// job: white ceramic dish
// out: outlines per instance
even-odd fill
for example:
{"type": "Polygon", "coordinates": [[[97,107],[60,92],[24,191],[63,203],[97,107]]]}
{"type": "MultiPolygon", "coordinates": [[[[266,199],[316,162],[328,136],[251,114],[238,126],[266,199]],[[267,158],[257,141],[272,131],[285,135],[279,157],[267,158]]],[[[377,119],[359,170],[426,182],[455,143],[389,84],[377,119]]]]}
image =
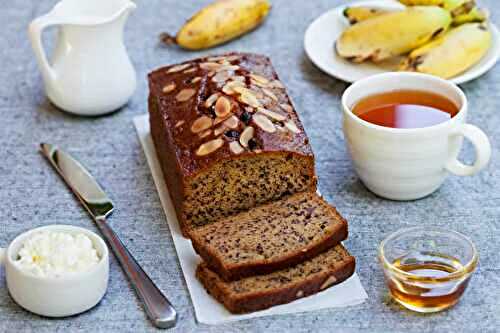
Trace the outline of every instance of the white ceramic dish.
{"type": "Polygon", "coordinates": [[[207,293],[195,276],[196,267],[201,260],[194,250],[190,241],[182,236],[174,209],[163,176],[156,154],[155,148],[151,138],[149,126],[149,115],[134,117],[134,122],[152,174],[163,207],[186,284],[190,294],[198,322],[206,324],[219,324],[252,318],[273,315],[296,313],[329,308],[336,308],[356,305],[364,302],[367,297],[366,293],[356,273],[344,282],[334,286],[314,295],[300,299],[290,303],[277,306],[265,310],[244,314],[231,314],[223,306],[207,293]]]}
{"type": "Polygon", "coordinates": [[[7,248],[0,250],[0,261],[5,267],[7,286],[10,294],[17,304],[29,311],[41,315],[51,317],[61,317],[74,315],[85,311],[95,306],[103,297],[107,289],[109,273],[109,254],[107,246],[100,236],[86,229],[67,225],[50,225],[27,231],[16,237],[7,248]],[[88,271],[57,278],[38,277],[22,270],[14,263],[16,257],[25,240],[33,234],[41,231],[52,231],[65,232],[73,234],[82,233],[91,239],[100,259],[98,263],[88,271]]]}
{"type": "MultiPolygon", "coordinates": [[[[338,56],[334,49],[334,44],[339,35],[350,25],[343,15],[343,11],[346,5],[335,8],[325,13],[319,17],[310,25],[306,31],[304,41],[305,52],[313,63],[320,69],[326,73],[334,77],[347,82],[353,82],[372,75],[392,71],[395,66],[398,62],[397,59],[381,64],[374,64],[369,62],[360,64],[355,64],[344,59],[338,56]]],[[[450,79],[451,82],[458,84],[465,83],[478,77],[485,73],[493,67],[500,57],[500,34],[496,26],[490,23],[490,27],[492,34],[492,45],[490,49],[480,62],[475,65],[462,74],[450,79]]],[[[373,6],[386,9],[400,9],[405,7],[398,2],[390,0],[381,0],[377,1],[369,1],[349,3],[348,6],[373,6]]]]}

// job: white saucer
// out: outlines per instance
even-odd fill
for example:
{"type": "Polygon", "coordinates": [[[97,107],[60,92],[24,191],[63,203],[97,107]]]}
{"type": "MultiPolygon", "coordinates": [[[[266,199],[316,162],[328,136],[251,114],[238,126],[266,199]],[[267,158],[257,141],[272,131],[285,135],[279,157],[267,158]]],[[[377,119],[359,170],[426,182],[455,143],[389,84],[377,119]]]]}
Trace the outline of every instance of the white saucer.
{"type": "MultiPolygon", "coordinates": [[[[306,53],[312,62],[323,71],[328,74],[341,80],[348,82],[354,82],[360,79],[376,74],[391,71],[399,61],[398,59],[382,64],[365,63],[359,64],[355,64],[344,59],[338,56],[334,49],[334,43],[343,30],[350,26],[347,20],[343,15],[343,11],[346,5],[335,8],[325,13],[312,22],[306,31],[304,39],[304,45],[306,53]]],[[[489,25],[492,33],[492,44],[488,52],[478,63],[462,74],[450,79],[453,83],[460,84],[472,80],[480,76],[493,67],[500,57],[500,34],[498,30],[491,22],[489,25]]],[[[390,9],[400,9],[405,7],[398,2],[389,0],[380,0],[376,1],[367,1],[351,3],[348,6],[371,6],[390,9]]]]}

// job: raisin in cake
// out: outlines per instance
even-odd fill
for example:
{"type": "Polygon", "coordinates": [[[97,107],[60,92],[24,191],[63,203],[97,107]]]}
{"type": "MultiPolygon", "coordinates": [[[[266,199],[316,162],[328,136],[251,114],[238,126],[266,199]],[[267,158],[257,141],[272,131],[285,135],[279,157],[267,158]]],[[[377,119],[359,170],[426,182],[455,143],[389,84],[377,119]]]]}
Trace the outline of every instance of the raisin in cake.
{"type": "Polygon", "coordinates": [[[309,260],[292,267],[264,275],[253,276],[230,282],[225,282],[203,262],[197,268],[196,275],[211,295],[224,304],[227,309],[234,313],[241,313],[255,311],[290,302],[299,298],[308,296],[344,281],[354,273],[355,265],[355,260],[341,244],[309,260]]]}
{"type": "Polygon", "coordinates": [[[255,54],[231,53],[226,55],[197,59],[156,70],[149,74],[149,106],[151,133],[169,190],[184,234],[188,229],[215,221],[221,218],[297,192],[316,191],[316,181],[313,154],[304,130],[284,88],[267,57],[255,54]]]}
{"type": "Polygon", "coordinates": [[[210,268],[226,281],[235,280],[248,276],[268,273],[297,264],[331,248],[347,237],[347,223],[337,211],[318,195],[312,192],[303,192],[288,197],[275,202],[262,205],[250,210],[223,219],[215,223],[193,229],[189,233],[194,248],[210,268]]]}

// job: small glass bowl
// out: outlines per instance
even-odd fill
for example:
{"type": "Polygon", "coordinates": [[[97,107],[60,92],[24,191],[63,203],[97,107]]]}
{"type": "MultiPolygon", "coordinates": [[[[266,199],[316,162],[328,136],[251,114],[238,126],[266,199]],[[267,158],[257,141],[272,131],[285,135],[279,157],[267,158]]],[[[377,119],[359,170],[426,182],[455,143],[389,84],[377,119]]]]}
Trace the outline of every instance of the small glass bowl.
{"type": "Polygon", "coordinates": [[[386,238],[379,247],[379,259],[382,265],[387,285],[392,296],[398,303],[411,310],[424,313],[437,312],[449,308],[457,303],[465,290],[478,262],[478,254],[474,245],[466,236],[454,231],[430,227],[413,227],[399,230],[386,238]]]}

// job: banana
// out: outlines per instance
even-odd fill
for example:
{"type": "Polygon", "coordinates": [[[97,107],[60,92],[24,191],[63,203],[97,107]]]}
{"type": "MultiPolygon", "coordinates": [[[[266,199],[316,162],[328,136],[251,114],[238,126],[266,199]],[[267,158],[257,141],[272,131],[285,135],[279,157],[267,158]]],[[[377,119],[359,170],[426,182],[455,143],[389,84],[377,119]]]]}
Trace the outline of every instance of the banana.
{"type": "Polygon", "coordinates": [[[489,15],[489,13],[485,10],[475,7],[470,12],[453,17],[453,25],[460,25],[466,23],[479,22],[483,22],[487,20],[489,15]]]}
{"type": "Polygon", "coordinates": [[[358,7],[346,7],[343,12],[343,14],[348,20],[350,24],[354,24],[365,20],[370,18],[375,17],[388,12],[388,11],[382,9],[371,7],[366,7],[360,6],[358,7]]]}
{"type": "Polygon", "coordinates": [[[438,6],[450,11],[462,6],[466,3],[472,3],[472,6],[474,6],[474,0],[399,0],[399,2],[407,6],[438,6]]]}
{"type": "Polygon", "coordinates": [[[424,6],[420,7],[410,7],[405,10],[387,13],[358,23],[347,28],[340,36],[337,40],[335,46],[337,53],[342,57],[357,62],[368,60],[376,62],[398,55],[406,53],[424,44],[434,37],[447,29],[451,22],[451,17],[449,12],[439,7],[433,6],[424,6]]]}
{"type": "Polygon", "coordinates": [[[184,26],[179,31],[175,37],[173,37],[165,33],[161,35],[161,39],[166,43],[175,43],[184,48],[194,50],[209,48],[223,43],[240,36],[254,29],[261,24],[268,14],[271,8],[271,3],[267,0],[217,0],[201,10],[188,20],[184,26]]]}
{"type": "Polygon", "coordinates": [[[452,29],[448,32],[427,44],[411,52],[407,58],[401,63],[400,70],[407,71],[413,71],[435,75],[444,78],[450,78],[465,71],[480,60],[488,50],[491,44],[491,33],[485,24],[477,23],[467,23],[452,29]]]}

